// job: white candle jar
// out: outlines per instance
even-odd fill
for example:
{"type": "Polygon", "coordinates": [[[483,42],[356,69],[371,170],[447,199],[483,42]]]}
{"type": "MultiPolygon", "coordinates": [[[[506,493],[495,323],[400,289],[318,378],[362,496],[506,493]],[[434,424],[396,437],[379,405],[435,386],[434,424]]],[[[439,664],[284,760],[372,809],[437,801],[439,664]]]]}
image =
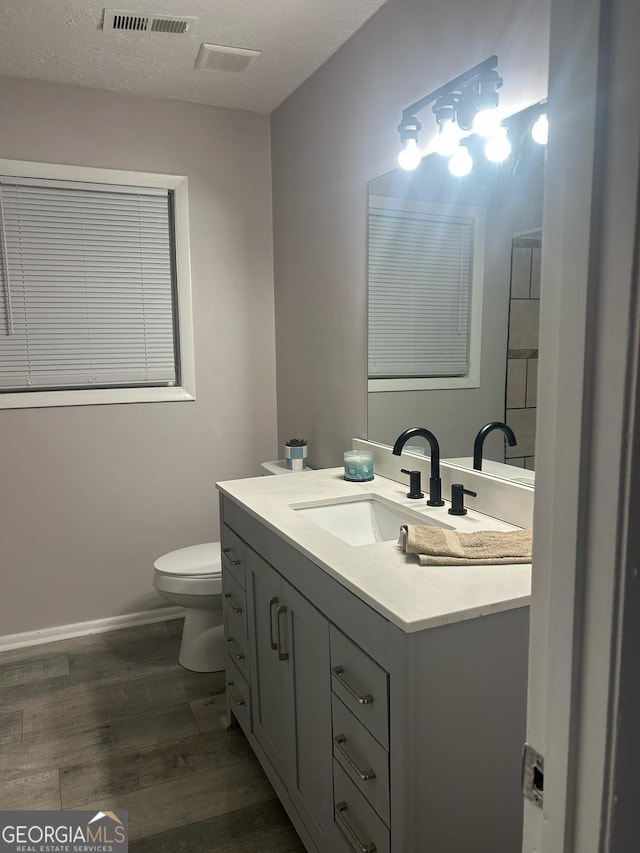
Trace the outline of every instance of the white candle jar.
{"type": "Polygon", "coordinates": [[[373,480],[374,476],[373,471],[373,455],[372,451],[356,450],[344,452],[344,479],[348,481],[359,482],[364,482],[373,480]]]}

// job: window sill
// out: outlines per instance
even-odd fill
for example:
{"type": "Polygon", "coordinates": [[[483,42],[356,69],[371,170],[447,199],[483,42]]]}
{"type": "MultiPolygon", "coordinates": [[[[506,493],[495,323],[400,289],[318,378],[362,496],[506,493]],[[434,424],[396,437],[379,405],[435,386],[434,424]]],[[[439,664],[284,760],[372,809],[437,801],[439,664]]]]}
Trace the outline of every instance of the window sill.
{"type": "Polygon", "coordinates": [[[407,391],[440,390],[450,390],[474,388],[480,387],[480,380],[477,369],[472,368],[470,374],[457,377],[416,377],[373,379],[368,379],[368,392],[407,391]]]}
{"type": "Polygon", "coordinates": [[[191,401],[195,400],[195,394],[182,387],[155,387],[151,388],[119,388],[109,389],[21,392],[0,394],[0,409],[35,408],[69,406],[100,405],[162,402],[191,401]]]}

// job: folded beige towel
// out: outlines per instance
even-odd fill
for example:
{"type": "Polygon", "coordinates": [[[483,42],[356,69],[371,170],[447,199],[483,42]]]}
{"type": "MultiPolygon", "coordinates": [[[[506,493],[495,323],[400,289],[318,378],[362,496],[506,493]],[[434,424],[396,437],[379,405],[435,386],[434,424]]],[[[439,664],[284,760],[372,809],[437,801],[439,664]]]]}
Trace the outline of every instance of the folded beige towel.
{"type": "Polygon", "coordinates": [[[406,553],[417,554],[422,565],[476,565],[530,563],[532,548],[532,529],[527,529],[505,532],[490,530],[467,533],[462,533],[433,526],[415,525],[403,525],[400,529],[399,545],[406,553]]]}

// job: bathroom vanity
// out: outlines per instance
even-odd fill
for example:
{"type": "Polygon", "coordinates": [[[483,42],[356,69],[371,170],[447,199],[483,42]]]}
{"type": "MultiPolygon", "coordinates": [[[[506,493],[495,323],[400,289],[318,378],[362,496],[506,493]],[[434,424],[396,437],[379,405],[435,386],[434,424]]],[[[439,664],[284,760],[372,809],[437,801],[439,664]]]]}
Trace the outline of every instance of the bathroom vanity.
{"type": "Polygon", "coordinates": [[[461,530],[510,529],[509,525],[473,511],[454,522],[445,507],[434,509],[406,498],[407,486],[378,475],[372,483],[346,483],[339,468],[308,473],[304,478],[277,477],[219,483],[228,698],[231,715],[240,724],[308,850],[323,853],[512,853],[520,847],[522,830],[521,755],[525,736],[530,565],[425,567],[398,549],[394,540],[352,546],[299,508],[375,500],[406,514],[409,522],[417,511],[432,523],[451,524],[461,530]]]}

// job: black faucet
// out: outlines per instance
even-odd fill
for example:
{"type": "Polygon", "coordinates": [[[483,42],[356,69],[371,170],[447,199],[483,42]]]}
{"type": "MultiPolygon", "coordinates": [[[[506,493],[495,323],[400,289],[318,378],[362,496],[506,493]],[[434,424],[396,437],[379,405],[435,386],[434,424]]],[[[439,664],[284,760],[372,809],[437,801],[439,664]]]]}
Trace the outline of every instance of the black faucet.
{"type": "Polygon", "coordinates": [[[477,497],[477,492],[471,490],[465,489],[463,484],[452,484],[451,489],[451,506],[448,511],[449,514],[459,516],[467,514],[467,510],[464,504],[464,495],[468,495],[473,497],[477,497]]]}
{"type": "Polygon", "coordinates": [[[427,429],[420,427],[413,427],[403,431],[396,440],[392,451],[394,455],[400,456],[403,448],[409,439],[419,436],[425,438],[428,442],[430,446],[431,475],[429,482],[429,499],[426,505],[433,506],[443,506],[444,502],[441,496],[441,483],[439,467],[440,461],[440,450],[438,441],[434,434],[427,429]]]}
{"type": "Polygon", "coordinates": [[[424,494],[421,490],[421,470],[415,470],[401,469],[401,472],[409,475],[410,479],[410,490],[407,496],[410,499],[420,499],[424,497],[424,494]]]}
{"type": "Polygon", "coordinates": [[[515,446],[517,443],[515,435],[513,431],[506,423],[500,422],[489,422],[482,427],[478,432],[474,441],[473,462],[473,469],[482,471],[482,452],[485,439],[491,432],[497,429],[501,430],[505,435],[510,446],[515,446]]]}

